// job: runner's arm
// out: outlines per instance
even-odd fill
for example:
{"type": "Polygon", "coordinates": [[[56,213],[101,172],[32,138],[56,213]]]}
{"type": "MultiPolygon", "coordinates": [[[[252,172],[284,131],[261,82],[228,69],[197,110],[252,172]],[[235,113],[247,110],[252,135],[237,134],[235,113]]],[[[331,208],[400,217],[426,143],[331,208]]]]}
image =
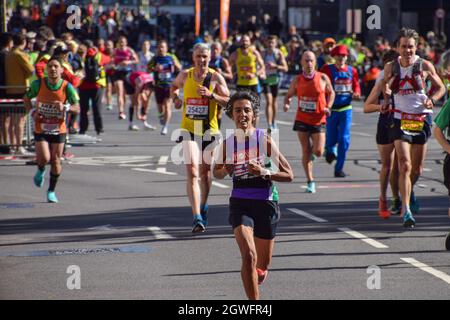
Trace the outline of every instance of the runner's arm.
{"type": "Polygon", "coordinates": [[[450,144],[447,140],[442,129],[438,126],[436,126],[433,130],[434,135],[437,141],[441,146],[445,152],[450,154],[450,144]]]}
{"type": "Polygon", "coordinates": [[[231,68],[232,73],[232,77],[237,74],[237,70],[236,61],[237,54],[235,50],[230,56],[229,61],[231,68]]]}
{"type": "Polygon", "coordinates": [[[296,94],[297,84],[297,77],[295,77],[293,81],[291,83],[287,93],[286,94],[284,101],[284,110],[285,112],[289,110],[290,106],[291,98],[296,94]]]}
{"type": "Polygon", "coordinates": [[[388,111],[389,106],[391,103],[391,98],[392,92],[390,89],[389,83],[390,83],[392,76],[392,68],[393,64],[394,63],[390,62],[385,65],[384,70],[384,74],[385,72],[384,78],[381,83],[381,90],[383,94],[384,99],[384,103],[381,107],[381,112],[384,112],[388,111]]]}
{"type": "Polygon", "coordinates": [[[213,176],[217,179],[224,179],[226,176],[231,174],[233,169],[233,165],[228,164],[227,166],[226,161],[226,144],[222,142],[218,149],[219,151],[216,155],[214,162],[213,171],[213,176]]]}
{"type": "Polygon", "coordinates": [[[356,99],[360,99],[361,97],[361,89],[359,83],[359,78],[358,73],[356,68],[352,68],[352,82],[353,98],[356,99]]]}
{"type": "Polygon", "coordinates": [[[182,66],[179,60],[176,55],[172,54],[171,54],[174,63],[175,69],[176,72],[180,71],[182,68],[182,66]]]}
{"type": "Polygon", "coordinates": [[[129,61],[129,64],[139,64],[139,58],[135,51],[131,48],[129,48],[132,54],[132,60],[129,61]]]}
{"type": "Polygon", "coordinates": [[[259,65],[259,70],[257,67],[257,70],[256,75],[260,77],[261,79],[265,79],[266,77],[265,65],[261,55],[256,49],[254,49],[254,53],[256,57],[257,64],[259,65]]]}
{"type": "MultiPolygon", "coordinates": [[[[265,142],[264,145],[267,156],[271,158],[274,162],[275,166],[279,170],[276,172],[272,172],[267,176],[262,174],[265,178],[273,181],[284,182],[292,182],[294,178],[293,170],[284,155],[280,151],[277,146],[270,137],[266,135],[264,138],[265,142]]],[[[264,171],[260,173],[265,173],[264,171]]],[[[255,173],[251,172],[253,174],[255,173]]]]}
{"type": "Polygon", "coordinates": [[[71,84],[69,83],[67,86],[66,90],[67,102],[70,104],[69,111],[71,111],[75,113],[79,113],[80,109],[79,105],[79,101],[80,99],[77,92],[71,84]]]}
{"type": "Polygon", "coordinates": [[[433,86],[437,89],[435,93],[429,97],[430,102],[432,101],[436,101],[442,98],[446,92],[446,88],[441,79],[437,73],[435,68],[432,63],[428,61],[424,61],[424,71],[427,71],[428,75],[429,78],[433,86]]]}
{"type": "Polygon", "coordinates": [[[40,85],[40,81],[46,81],[43,79],[41,80],[39,79],[32,82],[23,99],[24,99],[24,103],[25,109],[27,113],[33,108],[31,101],[33,98],[37,97],[39,90],[40,85]]]}
{"type": "Polygon", "coordinates": [[[278,71],[285,72],[289,71],[288,70],[288,67],[287,62],[285,57],[282,53],[281,51],[279,52],[280,56],[281,63],[278,65],[277,66],[278,71]]]}
{"type": "Polygon", "coordinates": [[[381,92],[382,82],[378,81],[374,86],[364,104],[364,108],[363,109],[364,113],[367,113],[380,112],[381,108],[381,105],[377,103],[378,101],[378,97],[380,96],[381,92]]]}
{"type": "Polygon", "coordinates": [[[323,74],[322,77],[322,79],[325,83],[325,90],[327,97],[327,104],[326,108],[330,110],[331,110],[332,107],[334,103],[335,95],[332,84],[329,77],[325,74],[323,74]]]}
{"type": "Polygon", "coordinates": [[[434,121],[435,125],[434,132],[435,137],[438,142],[447,153],[450,153],[450,144],[447,140],[444,134],[444,131],[449,129],[448,128],[450,120],[450,100],[448,100],[444,105],[437,116],[436,117],[434,121]]]}
{"type": "Polygon", "coordinates": [[[177,76],[172,83],[170,90],[170,97],[173,101],[176,109],[180,109],[181,108],[183,103],[179,97],[179,91],[184,85],[184,84],[186,77],[186,71],[181,71],[177,76]]]}
{"type": "Polygon", "coordinates": [[[229,62],[226,58],[222,58],[223,69],[222,67],[221,70],[221,74],[225,79],[226,80],[232,80],[233,78],[233,76],[231,66],[229,62]]]}
{"type": "Polygon", "coordinates": [[[216,72],[214,75],[215,75],[217,83],[213,91],[213,95],[212,95],[219,105],[223,105],[223,106],[227,104],[229,100],[230,93],[225,80],[223,76],[216,72]]]}

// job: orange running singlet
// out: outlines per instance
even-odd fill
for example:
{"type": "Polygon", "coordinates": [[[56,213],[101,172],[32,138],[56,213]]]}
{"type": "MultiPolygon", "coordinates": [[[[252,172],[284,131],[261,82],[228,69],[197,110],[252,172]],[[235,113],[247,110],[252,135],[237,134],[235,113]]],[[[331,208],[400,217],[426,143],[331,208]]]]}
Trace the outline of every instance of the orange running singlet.
{"type": "Polygon", "coordinates": [[[301,73],[297,78],[297,86],[298,108],[296,116],[296,121],[300,121],[307,124],[315,126],[322,124],[326,122],[326,116],[324,110],[326,107],[326,100],[325,89],[322,89],[321,84],[321,78],[323,73],[317,71],[312,79],[307,79],[301,73]]]}
{"type": "Polygon", "coordinates": [[[40,80],[40,87],[37,99],[37,111],[39,115],[35,123],[35,132],[39,134],[63,134],[67,132],[65,120],[65,110],[60,111],[58,105],[54,102],[60,101],[65,104],[67,98],[66,93],[67,81],[63,80],[59,89],[54,91],[49,89],[46,82],[48,78],[45,78],[40,80]]]}

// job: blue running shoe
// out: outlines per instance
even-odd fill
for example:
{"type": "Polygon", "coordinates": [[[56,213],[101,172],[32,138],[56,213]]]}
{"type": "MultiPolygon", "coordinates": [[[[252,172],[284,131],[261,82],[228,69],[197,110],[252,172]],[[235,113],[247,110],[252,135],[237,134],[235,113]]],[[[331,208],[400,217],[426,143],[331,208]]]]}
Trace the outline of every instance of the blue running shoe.
{"type": "Polygon", "coordinates": [[[208,204],[204,204],[206,205],[201,206],[201,215],[203,222],[204,226],[206,227],[208,224],[208,219],[207,215],[209,210],[209,208],[208,204]]]}
{"type": "Polygon", "coordinates": [[[312,193],[312,194],[316,193],[315,181],[311,181],[307,183],[306,193],[312,193]]]}
{"type": "Polygon", "coordinates": [[[34,184],[38,187],[43,187],[44,183],[45,169],[42,171],[38,169],[35,175],[34,176],[34,184]]]}
{"type": "Polygon", "coordinates": [[[415,192],[411,192],[410,201],[410,207],[411,211],[413,214],[417,214],[418,213],[420,208],[419,203],[414,193],[415,192]]]}
{"type": "Polygon", "coordinates": [[[403,226],[406,228],[414,228],[415,226],[415,219],[413,217],[412,213],[410,211],[406,211],[403,217],[403,226]]]}
{"type": "Polygon", "coordinates": [[[193,222],[193,226],[192,233],[200,233],[205,232],[206,228],[203,222],[203,220],[199,219],[195,219],[193,222]]]}
{"type": "Polygon", "coordinates": [[[54,191],[48,191],[47,194],[47,201],[50,203],[57,203],[59,202],[54,191]]]}

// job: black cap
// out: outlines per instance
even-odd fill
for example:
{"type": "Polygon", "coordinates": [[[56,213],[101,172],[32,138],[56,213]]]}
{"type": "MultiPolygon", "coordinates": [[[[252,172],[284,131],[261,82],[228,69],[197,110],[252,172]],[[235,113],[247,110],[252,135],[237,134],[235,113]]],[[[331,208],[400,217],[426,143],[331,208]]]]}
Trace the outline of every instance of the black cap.
{"type": "Polygon", "coordinates": [[[65,49],[61,46],[57,46],[54,50],[53,55],[56,56],[66,54],[70,51],[67,49],[65,49]]]}
{"type": "Polygon", "coordinates": [[[94,44],[92,40],[89,40],[87,39],[83,41],[83,44],[86,45],[87,48],[91,48],[94,47],[94,44]]]}

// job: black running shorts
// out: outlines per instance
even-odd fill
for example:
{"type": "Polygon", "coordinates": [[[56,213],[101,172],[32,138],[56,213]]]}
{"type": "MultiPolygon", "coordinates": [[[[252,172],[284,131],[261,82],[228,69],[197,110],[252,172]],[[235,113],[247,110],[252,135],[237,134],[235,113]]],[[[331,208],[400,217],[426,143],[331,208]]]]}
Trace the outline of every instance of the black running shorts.
{"type": "Polygon", "coordinates": [[[380,113],[377,125],[376,139],[376,143],[379,145],[386,145],[391,144],[395,141],[392,139],[391,128],[391,124],[393,124],[393,119],[391,114],[385,113],[386,114],[380,113]]]}
{"type": "Polygon", "coordinates": [[[295,121],[293,129],[295,131],[305,132],[313,134],[318,133],[324,132],[326,127],[326,125],[325,124],[315,125],[306,124],[306,123],[299,121],[295,121]]]}
{"type": "Polygon", "coordinates": [[[66,139],[66,134],[57,134],[53,135],[49,134],[40,134],[34,133],[34,141],[36,142],[45,141],[51,144],[53,143],[58,144],[65,143],[66,139]]]}
{"type": "Polygon", "coordinates": [[[229,198],[229,222],[233,229],[241,225],[247,226],[253,228],[254,236],[262,239],[271,240],[275,238],[277,226],[280,218],[280,210],[277,202],[268,200],[259,200],[235,198],[229,198]]]}
{"type": "Polygon", "coordinates": [[[413,134],[403,130],[400,128],[401,124],[401,119],[393,119],[394,124],[391,132],[393,141],[400,140],[413,144],[423,145],[427,143],[427,141],[431,135],[432,119],[431,115],[427,115],[425,119],[423,130],[417,133],[414,132],[413,134]]]}

